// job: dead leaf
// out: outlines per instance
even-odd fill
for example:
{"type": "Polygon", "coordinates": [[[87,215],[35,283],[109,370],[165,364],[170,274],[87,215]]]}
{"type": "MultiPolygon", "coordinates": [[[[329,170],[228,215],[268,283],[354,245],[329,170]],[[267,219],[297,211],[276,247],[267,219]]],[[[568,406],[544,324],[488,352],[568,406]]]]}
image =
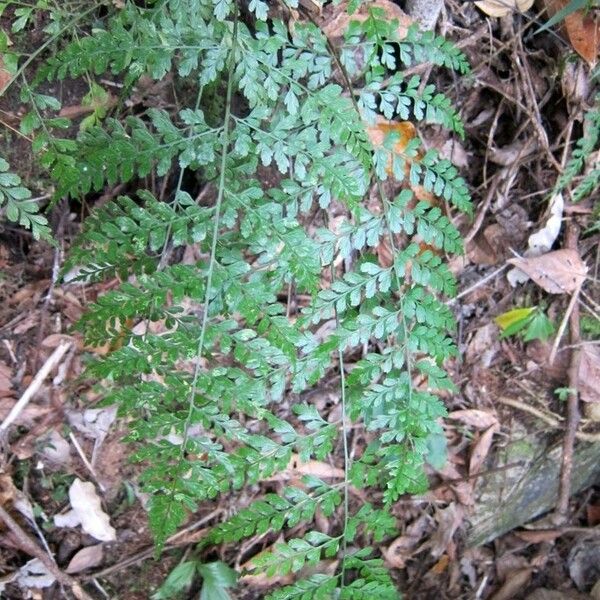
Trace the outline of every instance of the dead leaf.
{"type": "Polygon", "coordinates": [[[499,590],[491,596],[489,600],[510,600],[516,597],[519,592],[526,587],[530,580],[533,571],[530,567],[526,568],[520,569],[512,573],[506,580],[499,590]]]}
{"type": "Polygon", "coordinates": [[[562,535],[562,532],[558,530],[519,530],[514,532],[517,537],[529,543],[536,544],[547,542],[552,542],[562,535]]]}
{"type": "Polygon", "coordinates": [[[582,400],[588,402],[600,403],[600,348],[592,343],[583,343],[581,347],[581,357],[579,366],[578,377],[579,393],[582,400]]]}
{"type": "Polygon", "coordinates": [[[18,577],[17,579],[20,586],[27,590],[34,588],[38,589],[50,587],[54,584],[55,578],[47,569],[43,563],[37,558],[36,558],[29,561],[19,569],[18,577]]]}
{"type": "Polygon", "coordinates": [[[41,441],[42,446],[41,455],[51,464],[58,467],[68,467],[71,463],[71,448],[68,442],[60,435],[56,429],[52,429],[41,441]]]}
{"type": "Polygon", "coordinates": [[[475,2],[475,5],[486,14],[492,17],[501,18],[515,11],[526,12],[533,4],[533,0],[480,0],[475,2]]]}
{"type": "Polygon", "coordinates": [[[69,563],[65,572],[71,574],[78,573],[87,569],[95,567],[101,564],[103,560],[103,544],[98,544],[92,546],[84,547],[75,554],[69,563]]]}
{"type": "Polygon", "coordinates": [[[414,550],[417,546],[427,531],[431,524],[431,518],[428,514],[423,514],[408,526],[405,533],[394,540],[387,549],[383,550],[383,555],[386,561],[391,567],[400,569],[404,568],[407,560],[414,556],[414,550]]]}
{"type": "Polygon", "coordinates": [[[498,419],[492,414],[483,410],[473,409],[466,409],[464,410],[459,410],[451,412],[448,416],[449,419],[458,420],[467,425],[479,429],[487,429],[493,426],[498,426],[498,419]]]}
{"type": "Polygon", "coordinates": [[[4,362],[0,361],[0,398],[12,395],[12,379],[13,373],[11,368],[4,362]]]}
{"type": "Polygon", "coordinates": [[[436,563],[430,570],[429,572],[436,576],[442,575],[447,568],[450,562],[449,556],[447,554],[443,554],[436,563]]]}
{"type": "MultiPolygon", "coordinates": [[[[600,48],[600,24],[594,12],[590,10],[587,15],[581,9],[566,16],[565,21],[565,26],[568,37],[574,49],[592,68],[596,65],[600,48]]],[[[565,1],[565,5],[569,2],[565,1]]]]}
{"type": "Polygon", "coordinates": [[[437,511],[436,516],[437,526],[433,534],[429,540],[419,548],[419,551],[426,548],[430,548],[431,555],[435,558],[440,557],[447,549],[456,531],[463,522],[464,516],[464,507],[457,503],[451,502],[445,509],[437,511]]]}
{"type": "Polygon", "coordinates": [[[306,475],[313,475],[320,478],[330,478],[341,479],[345,477],[345,473],[343,469],[337,468],[323,462],[314,460],[310,460],[306,462],[302,462],[298,454],[292,454],[288,467],[283,471],[269,478],[264,481],[276,481],[292,479],[306,475]]]}
{"type": "Polygon", "coordinates": [[[474,475],[480,472],[483,465],[487,457],[493,440],[493,436],[499,429],[499,424],[497,423],[487,429],[474,444],[472,449],[469,464],[469,475],[474,475]]]}
{"type": "Polygon", "coordinates": [[[116,531],[110,524],[109,516],[102,509],[100,499],[96,492],[94,485],[90,482],[85,482],[76,478],[69,489],[69,498],[72,510],[64,515],[56,515],[54,519],[57,527],[73,527],[81,524],[84,532],[101,541],[114,541],[116,537],[116,531]]]}
{"type": "Polygon", "coordinates": [[[506,262],[515,266],[527,275],[540,287],[549,293],[555,294],[570,293],[576,290],[585,280],[587,269],[576,250],[570,249],[561,249],[536,257],[521,257],[510,259],[506,262]]]}
{"type": "Polygon", "coordinates": [[[4,62],[2,56],[0,56],[0,93],[3,92],[6,87],[12,78],[11,74],[8,72],[4,66],[4,62]]]}
{"type": "Polygon", "coordinates": [[[330,9],[320,26],[323,32],[329,38],[333,40],[341,38],[348,27],[350,21],[355,21],[364,22],[369,16],[369,11],[374,8],[382,9],[389,20],[398,19],[398,25],[397,34],[399,39],[405,38],[409,27],[413,24],[413,20],[394,2],[390,0],[375,0],[367,4],[363,3],[355,14],[349,15],[347,11],[348,2],[344,1],[335,5],[334,10],[330,9]]]}

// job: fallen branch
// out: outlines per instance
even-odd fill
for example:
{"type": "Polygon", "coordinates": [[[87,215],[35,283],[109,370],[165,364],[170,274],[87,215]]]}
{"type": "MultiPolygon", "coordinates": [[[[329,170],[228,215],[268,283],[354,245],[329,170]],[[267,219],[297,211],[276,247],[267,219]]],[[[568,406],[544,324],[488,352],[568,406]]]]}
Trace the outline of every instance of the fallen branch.
{"type": "Polygon", "coordinates": [[[11,410],[0,426],[0,435],[8,429],[8,428],[16,419],[39,389],[46,378],[49,374],[60,362],[67,351],[71,346],[71,342],[63,342],[57,346],[52,354],[50,355],[29,385],[21,397],[11,410]]]}
{"type": "Polygon", "coordinates": [[[53,558],[41,549],[0,504],[0,520],[4,523],[14,536],[19,547],[22,551],[35,558],[39,559],[53,577],[60,583],[70,588],[74,596],[79,600],[94,600],[81,586],[76,580],[59,569],[53,558]]]}
{"type": "MultiPolygon", "coordinates": [[[[580,327],[579,304],[574,302],[569,319],[570,331],[570,342],[573,347],[568,374],[568,380],[569,392],[567,402],[567,419],[564,437],[558,499],[556,507],[555,522],[560,525],[567,523],[569,501],[571,489],[572,459],[576,435],[580,419],[578,390],[579,384],[579,372],[581,359],[580,340],[580,327]]],[[[566,230],[566,247],[577,250],[578,230],[572,222],[566,230]]],[[[579,294],[573,291],[574,296],[579,294]]]]}

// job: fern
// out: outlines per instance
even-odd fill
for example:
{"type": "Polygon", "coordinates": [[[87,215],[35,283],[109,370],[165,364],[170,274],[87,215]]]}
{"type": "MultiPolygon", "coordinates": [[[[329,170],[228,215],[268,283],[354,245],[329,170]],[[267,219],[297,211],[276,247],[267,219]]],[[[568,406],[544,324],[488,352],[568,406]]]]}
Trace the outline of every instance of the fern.
{"type": "MultiPolygon", "coordinates": [[[[572,183],[575,178],[584,170],[586,163],[593,153],[599,151],[600,129],[600,94],[595,97],[594,105],[586,112],[584,120],[584,135],[577,140],[571,159],[567,164],[564,171],[557,181],[553,194],[559,193],[572,183]]],[[[578,183],[572,191],[573,202],[579,202],[593,193],[600,183],[600,167],[597,159],[592,163],[588,172],[583,174],[583,178],[578,183]]]]}
{"type": "MultiPolygon", "coordinates": [[[[445,39],[412,28],[400,39],[397,24],[374,6],[364,22],[351,22],[339,49],[312,23],[287,24],[269,14],[268,4],[255,0],[243,9],[231,0],[158,0],[141,7],[129,0],[90,32],[65,45],[40,68],[28,93],[33,111],[29,126],[40,134],[39,158],[54,180],[58,194],[79,197],[125,182],[129,191],[93,212],[73,245],[63,271],[70,280],[95,281],[118,278],[118,285],[91,304],[78,326],[89,344],[110,346],[110,354],[88,365],[87,376],[104,383],[104,402],[119,405],[119,414],[128,421],[134,459],[145,465],[140,484],[150,496],[149,521],[159,550],[201,503],[227,494],[234,505],[241,490],[275,475],[291,481],[279,494],[268,492],[213,527],[196,549],[199,557],[177,566],[156,597],[165,597],[212,573],[198,558],[213,545],[283,532],[283,541],[250,560],[248,573],[299,574],[294,584],[273,590],[268,598],[399,598],[399,594],[374,546],[395,533],[396,523],[389,508],[403,494],[424,491],[431,445],[443,438],[439,420],[446,412],[437,392],[454,388],[442,365],[457,352],[453,342],[454,318],[441,296],[455,294],[455,281],[441,256],[462,251],[461,237],[442,205],[470,213],[469,190],[455,167],[433,151],[420,152],[418,137],[400,152],[389,139],[375,151],[365,128],[377,116],[437,124],[464,136],[461,119],[448,98],[416,77],[404,78],[402,68],[423,61],[468,74],[466,57],[445,39]],[[143,75],[159,81],[171,71],[188,105],[170,113],[152,108],[123,117],[118,110],[86,122],[74,139],[56,137],[55,103],[42,105],[34,84],[68,77],[113,75],[123,81],[122,103],[143,75]],[[338,382],[341,415],[334,420],[311,403],[306,393],[326,380],[338,382]],[[173,190],[162,200],[143,186],[150,175],[168,183],[171,172],[180,173],[173,190]],[[183,172],[195,173],[205,186],[201,203],[182,189],[183,172]],[[337,464],[331,475],[289,474],[312,460],[337,464]],[[352,488],[381,490],[384,504],[361,505],[353,500],[352,488]],[[196,244],[201,258],[192,264],[176,264],[174,250],[196,244]],[[351,427],[363,432],[369,443],[351,457],[348,446],[351,427]],[[394,254],[389,264],[379,263],[375,248],[387,243],[394,254]],[[280,300],[297,294],[308,300],[298,310],[280,300]],[[330,532],[316,530],[316,511],[330,519],[330,532]],[[414,197],[420,187],[438,199],[439,206],[414,197]],[[334,571],[325,569],[323,561],[337,560],[334,571]],[[266,168],[273,176],[268,187],[262,178],[266,168]],[[334,208],[341,219],[329,221],[334,208]]],[[[227,575],[222,590],[234,582],[227,575]]]]}
{"type": "Polygon", "coordinates": [[[10,164],[0,157],[0,206],[8,220],[18,224],[31,231],[34,239],[52,240],[51,232],[46,218],[39,213],[39,207],[30,190],[22,184],[21,178],[15,173],[10,172],[10,164]]]}

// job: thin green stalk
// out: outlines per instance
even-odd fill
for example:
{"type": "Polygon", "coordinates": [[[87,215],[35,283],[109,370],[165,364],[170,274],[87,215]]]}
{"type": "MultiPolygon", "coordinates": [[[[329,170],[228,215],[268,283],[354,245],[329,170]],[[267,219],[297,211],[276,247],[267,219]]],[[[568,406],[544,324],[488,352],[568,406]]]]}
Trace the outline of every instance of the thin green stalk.
{"type": "Polygon", "coordinates": [[[235,57],[238,23],[237,10],[234,15],[231,54],[229,58],[228,78],[222,139],[222,146],[219,183],[216,204],[209,262],[206,284],[206,288],[200,336],[197,351],[197,357],[189,400],[189,407],[184,429],[183,439],[181,447],[181,455],[185,455],[185,450],[189,436],[189,430],[195,405],[195,397],[200,370],[201,359],[208,320],[208,316],[213,275],[215,262],[219,228],[221,207],[225,189],[225,175],[228,153],[231,116],[231,105],[235,64],[235,57]]]}

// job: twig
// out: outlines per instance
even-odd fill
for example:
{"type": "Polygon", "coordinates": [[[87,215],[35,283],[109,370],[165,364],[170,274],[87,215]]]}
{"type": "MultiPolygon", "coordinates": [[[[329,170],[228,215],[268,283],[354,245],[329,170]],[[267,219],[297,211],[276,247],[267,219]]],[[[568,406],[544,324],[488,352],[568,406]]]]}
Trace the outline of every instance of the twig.
{"type": "Polygon", "coordinates": [[[15,537],[18,545],[21,550],[29,555],[38,559],[54,577],[58,582],[69,587],[78,600],[94,600],[85,591],[77,581],[59,569],[54,560],[39,547],[0,504],[0,518],[15,537]]]}
{"type": "Polygon", "coordinates": [[[62,342],[47,359],[19,400],[13,407],[0,426],[0,436],[13,423],[41,386],[43,382],[48,375],[59,363],[64,355],[71,346],[71,342],[62,342]]]}
{"type": "MultiPolygon", "coordinates": [[[[537,417],[551,427],[557,429],[563,429],[561,421],[562,417],[558,415],[545,413],[533,407],[518,400],[502,397],[497,400],[503,404],[507,405],[537,417]]],[[[575,437],[579,440],[587,442],[596,443],[600,443],[600,433],[588,433],[580,431],[576,431],[575,437]]]]}
{"type": "Polygon", "coordinates": [[[578,301],[582,285],[582,281],[573,292],[568,306],[560,325],[554,341],[552,347],[548,360],[548,364],[552,365],[556,356],[560,342],[564,333],[566,326],[570,319],[570,317],[578,301]]]}
{"type": "MultiPolygon", "coordinates": [[[[566,523],[571,489],[572,460],[575,440],[580,419],[578,390],[581,355],[580,347],[575,347],[572,352],[568,373],[569,393],[567,401],[567,423],[563,441],[563,447],[558,499],[554,519],[556,523],[561,525],[566,523]]],[[[577,346],[580,342],[579,304],[575,303],[570,316],[570,343],[577,346]]],[[[577,250],[578,229],[572,222],[566,230],[566,247],[577,250]]]]}
{"type": "Polygon", "coordinates": [[[505,264],[495,270],[484,277],[480,279],[478,279],[476,283],[467,288],[461,292],[456,296],[446,302],[446,305],[451,305],[461,298],[469,294],[483,285],[488,281],[494,278],[504,270],[508,265],[506,262],[505,264]]]}
{"type": "Polygon", "coordinates": [[[106,488],[99,480],[94,468],[87,458],[81,446],[76,438],[72,432],[70,432],[69,437],[82,461],[87,469],[94,479],[102,492],[106,492],[106,488]]]}
{"type": "MultiPolygon", "coordinates": [[[[155,552],[154,546],[151,546],[127,558],[100,571],[90,575],[89,579],[101,578],[128,567],[148,558],[152,557],[155,552]]],[[[186,534],[200,527],[204,524],[211,520],[223,510],[217,509],[210,513],[194,523],[173,535],[166,540],[164,550],[169,550],[182,544],[177,540],[186,534]]]]}

